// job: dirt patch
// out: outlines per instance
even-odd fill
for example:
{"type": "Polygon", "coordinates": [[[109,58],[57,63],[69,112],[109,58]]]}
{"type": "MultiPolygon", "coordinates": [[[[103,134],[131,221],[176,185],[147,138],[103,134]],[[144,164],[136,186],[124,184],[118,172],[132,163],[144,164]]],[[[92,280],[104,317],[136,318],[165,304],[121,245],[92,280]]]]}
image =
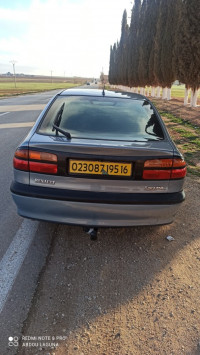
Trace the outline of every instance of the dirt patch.
{"type": "MultiPolygon", "coordinates": [[[[200,106],[198,106],[194,108],[189,107],[189,105],[185,106],[183,104],[183,98],[175,98],[170,101],[152,98],[150,99],[155,103],[158,110],[164,111],[173,114],[174,116],[182,118],[182,119],[190,122],[195,126],[200,126],[200,106]]],[[[200,99],[198,103],[200,105],[200,99]]]]}

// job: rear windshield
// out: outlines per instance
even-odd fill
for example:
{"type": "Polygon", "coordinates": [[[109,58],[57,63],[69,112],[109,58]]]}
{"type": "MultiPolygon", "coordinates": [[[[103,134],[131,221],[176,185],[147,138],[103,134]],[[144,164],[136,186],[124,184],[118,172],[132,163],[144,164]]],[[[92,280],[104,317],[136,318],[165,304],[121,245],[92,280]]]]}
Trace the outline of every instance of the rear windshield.
{"type": "MultiPolygon", "coordinates": [[[[72,138],[99,139],[133,141],[159,140],[164,138],[163,132],[157,117],[152,107],[148,101],[144,100],[122,99],[106,97],[78,96],[61,96],[57,98],[48,111],[37,133],[48,135],[56,135],[56,130],[52,131],[56,116],[63,104],[65,104],[59,124],[60,128],[70,133],[72,138]]],[[[57,132],[58,135],[62,136],[64,134],[57,132]]]]}

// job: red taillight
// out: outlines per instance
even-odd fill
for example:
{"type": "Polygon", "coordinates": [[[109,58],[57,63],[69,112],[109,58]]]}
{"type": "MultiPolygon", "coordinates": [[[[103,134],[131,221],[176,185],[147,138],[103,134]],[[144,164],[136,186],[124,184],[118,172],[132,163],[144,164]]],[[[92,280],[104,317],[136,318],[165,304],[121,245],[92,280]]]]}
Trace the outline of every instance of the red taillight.
{"type": "Polygon", "coordinates": [[[15,155],[13,161],[14,168],[19,170],[35,172],[53,174],[57,174],[57,155],[46,152],[33,151],[29,151],[26,149],[20,149],[15,152],[15,155]]]}
{"type": "Polygon", "coordinates": [[[14,157],[13,161],[13,165],[15,169],[26,171],[29,171],[29,164],[28,160],[22,160],[15,157],[14,157]]]}
{"type": "Polygon", "coordinates": [[[143,179],[148,180],[166,180],[170,179],[171,174],[171,170],[144,170],[143,173],[143,179]]]}
{"type": "Polygon", "coordinates": [[[40,162],[37,162],[29,161],[29,165],[30,171],[34,172],[45,173],[56,174],[57,172],[57,165],[53,164],[44,163],[40,162]]]}
{"type": "Polygon", "coordinates": [[[185,166],[184,168],[180,169],[173,169],[172,172],[171,179],[177,179],[184,178],[186,175],[187,170],[185,166]]]}
{"type": "Polygon", "coordinates": [[[162,180],[177,179],[184,178],[186,175],[186,164],[184,160],[180,158],[177,158],[173,159],[155,159],[145,161],[144,166],[143,175],[143,179],[146,180],[162,180]]]}

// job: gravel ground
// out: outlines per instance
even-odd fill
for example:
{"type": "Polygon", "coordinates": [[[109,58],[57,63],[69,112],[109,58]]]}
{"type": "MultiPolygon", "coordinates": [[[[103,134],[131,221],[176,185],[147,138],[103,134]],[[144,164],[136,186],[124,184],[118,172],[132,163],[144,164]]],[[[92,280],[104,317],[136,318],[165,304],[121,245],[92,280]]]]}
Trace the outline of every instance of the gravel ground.
{"type": "Polygon", "coordinates": [[[98,241],[91,241],[81,228],[59,225],[53,243],[45,268],[40,278],[29,315],[23,330],[23,336],[49,336],[51,340],[46,342],[46,346],[42,343],[37,346],[27,347],[21,343],[18,354],[95,355],[154,355],[158,354],[195,355],[200,354],[200,220],[199,216],[200,204],[200,179],[187,178],[185,187],[186,195],[186,201],[181,205],[174,222],[170,225],[155,227],[147,227],[107,229],[99,229],[98,241]],[[170,235],[175,239],[170,242],[165,238],[170,235]],[[60,339],[53,340],[56,335],[60,339]]]}

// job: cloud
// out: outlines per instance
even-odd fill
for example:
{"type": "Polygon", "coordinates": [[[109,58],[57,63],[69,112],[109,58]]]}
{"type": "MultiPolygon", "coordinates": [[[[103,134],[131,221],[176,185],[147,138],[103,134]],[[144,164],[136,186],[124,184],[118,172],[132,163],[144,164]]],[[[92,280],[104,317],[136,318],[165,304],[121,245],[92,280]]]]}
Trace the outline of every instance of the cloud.
{"type": "Polygon", "coordinates": [[[18,22],[27,22],[28,20],[27,14],[27,10],[16,10],[0,8],[0,20],[7,21],[12,21],[17,23],[18,22]]]}
{"type": "MultiPolygon", "coordinates": [[[[16,36],[12,36],[8,39],[0,38],[0,47],[7,51],[20,65],[37,67],[36,73],[49,75],[51,70],[53,70],[53,75],[69,75],[98,76],[103,66],[106,73],[109,65],[109,55],[110,45],[114,43],[120,36],[122,14],[126,5],[130,7],[130,2],[127,0],[91,0],[79,0],[75,1],[65,0],[33,0],[29,8],[23,11],[15,10],[5,10],[8,21],[13,21],[17,17],[17,22],[20,17],[28,25],[28,29],[22,36],[18,37],[16,28],[16,36]]],[[[8,53],[6,58],[8,60],[8,53]]]]}

